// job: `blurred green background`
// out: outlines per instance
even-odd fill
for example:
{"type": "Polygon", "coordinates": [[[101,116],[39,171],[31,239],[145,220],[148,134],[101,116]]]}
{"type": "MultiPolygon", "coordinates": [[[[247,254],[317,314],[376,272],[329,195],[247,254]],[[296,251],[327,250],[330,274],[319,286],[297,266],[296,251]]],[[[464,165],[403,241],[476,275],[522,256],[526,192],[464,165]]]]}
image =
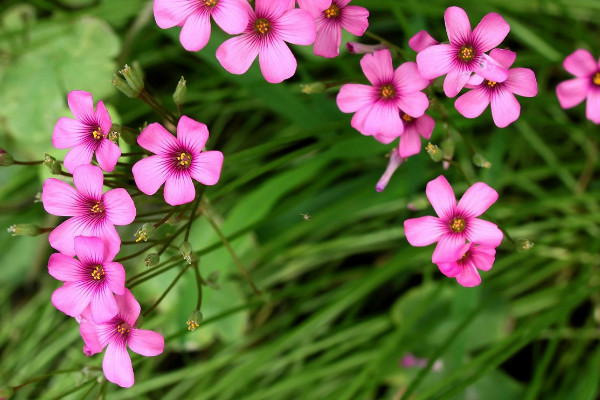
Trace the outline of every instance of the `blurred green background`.
{"type": "MultiPolygon", "coordinates": [[[[213,53],[226,36],[215,26],[209,46],[199,53],[186,53],[178,42],[178,27],[164,32],[154,24],[151,0],[5,0],[0,3],[0,146],[22,161],[40,160],[47,151],[61,160],[65,153],[51,148],[52,129],[59,116],[71,116],[65,101],[68,90],[86,90],[107,103],[114,121],[136,128],[161,119],[140,101],[127,98],[111,86],[112,73],[136,60],[146,72],[147,89],[174,111],[171,95],[181,75],[186,77],[190,94],[183,113],[210,126],[210,147],[226,154],[221,182],[206,191],[212,215],[263,292],[262,298],[254,294],[206,218],[196,221],[189,241],[200,257],[203,277],[219,270],[218,288],[205,287],[202,308],[205,320],[194,333],[184,329],[196,302],[195,278],[191,268],[142,325],[158,331],[168,339],[164,355],[152,358],[134,357],[135,387],[125,390],[99,379],[102,355],[85,358],[76,322],[51,307],[50,294],[60,284],[47,274],[48,236],[11,238],[6,232],[0,240],[0,390],[28,383],[13,394],[16,399],[419,399],[511,400],[516,399],[597,399],[599,387],[600,184],[598,178],[598,127],[585,120],[584,105],[567,111],[560,109],[554,92],[557,83],[570,77],[560,66],[564,57],[579,47],[600,55],[600,2],[596,0],[480,0],[474,1],[354,0],[371,11],[369,30],[400,46],[415,60],[406,40],[421,28],[446,41],[443,12],[450,4],[465,8],[474,26],[487,12],[499,12],[512,26],[505,45],[519,53],[514,66],[533,68],[538,78],[539,95],[532,99],[520,98],[522,117],[505,130],[494,127],[489,110],[473,121],[460,116],[435,84],[436,101],[449,113],[448,124],[441,123],[440,107],[429,111],[438,122],[431,141],[439,144],[448,133],[456,144],[456,158],[471,180],[488,182],[501,196],[486,216],[502,225],[514,237],[536,242],[532,251],[518,251],[507,239],[498,249],[497,262],[478,288],[464,288],[442,275],[430,261],[432,248],[412,248],[403,237],[403,220],[433,213],[424,196],[425,183],[443,173],[461,195],[468,185],[454,167],[447,171],[422,153],[403,165],[382,194],[373,190],[391,149],[357,133],[335,105],[336,86],[323,94],[302,95],[299,84],[315,82],[366,82],[359,66],[360,57],[343,51],[339,59],[327,60],[314,56],[310,47],[293,47],[300,63],[295,77],[281,85],[266,84],[255,64],[245,76],[230,75],[218,65],[213,53]],[[402,368],[401,359],[408,353],[442,363],[438,368],[402,368]],[[493,164],[488,170],[475,167],[463,138],[493,164]],[[419,210],[408,211],[409,202],[419,210]]],[[[0,229],[21,222],[54,227],[60,220],[46,214],[35,198],[49,172],[42,166],[0,169],[0,229]]],[[[182,263],[132,289],[145,310],[151,306],[182,269],[182,263]]],[[[150,276],[141,256],[124,262],[128,276],[150,276]]],[[[175,222],[160,228],[154,237],[165,237],[182,225],[175,222]]],[[[119,231],[124,241],[132,241],[139,222],[119,231]]],[[[148,245],[124,245],[122,254],[134,253],[148,245]]],[[[122,141],[123,151],[134,150],[122,141]]],[[[140,219],[153,222],[161,216],[140,219]]]]}

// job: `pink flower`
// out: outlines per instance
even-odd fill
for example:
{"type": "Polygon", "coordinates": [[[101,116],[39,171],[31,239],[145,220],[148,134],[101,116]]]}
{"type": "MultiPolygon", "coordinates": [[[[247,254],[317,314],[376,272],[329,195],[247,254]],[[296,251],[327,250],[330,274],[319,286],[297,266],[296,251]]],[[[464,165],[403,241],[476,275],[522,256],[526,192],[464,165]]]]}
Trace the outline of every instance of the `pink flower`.
{"type": "Polygon", "coordinates": [[[398,150],[394,149],[391,153],[389,162],[384,173],[376,185],[376,192],[382,192],[386,188],[391,178],[400,165],[406,160],[400,156],[398,150]]]}
{"type": "MultiPolygon", "coordinates": [[[[317,12],[321,12],[331,6],[332,0],[297,0],[299,7],[310,12],[316,11],[317,12]]],[[[290,4],[289,8],[294,8],[296,0],[290,0],[290,4]]]]}
{"type": "Polygon", "coordinates": [[[103,194],[103,174],[99,167],[89,165],[83,165],[76,168],[73,173],[73,179],[76,190],[66,183],[54,178],[49,178],[43,183],[42,200],[45,209],[48,213],[59,216],[68,216],[72,217],[61,224],[50,233],[49,242],[52,247],[67,256],[75,256],[74,238],[78,236],[94,236],[99,237],[103,240],[105,253],[104,260],[112,260],[119,251],[121,241],[114,225],[128,225],[135,219],[136,209],[132,199],[124,188],[112,189],[103,194]]]}
{"type": "Polygon", "coordinates": [[[337,104],[341,111],[347,113],[356,113],[352,119],[351,125],[364,135],[380,135],[388,137],[397,137],[405,130],[400,115],[401,110],[413,118],[421,117],[429,104],[428,98],[421,90],[428,86],[429,82],[421,77],[414,62],[408,62],[401,64],[394,72],[390,50],[379,50],[372,54],[366,54],[361,60],[362,69],[372,86],[359,84],[349,84],[343,85],[337,97],[337,104]]]}
{"type": "Polygon", "coordinates": [[[558,99],[562,108],[566,109],[571,108],[579,104],[587,98],[586,111],[586,117],[596,124],[600,124],[600,60],[596,62],[591,53],[583,49],[579,49],[566,57],[563,64],[564,68],[577,78],[562,82],[557,87],[556,91],[558,99]]]}
{"type": "MultiPolygon", "coordinates": [[[[425,114],[418,118],[414,118],[403,112],[401,112],[401,117],[404,128],[403,132],[400,136],[400,141],[398,149],[400,157],[407,158],[420,152],[421,148],[421,143],[420,136],[429,141],[435,126],[435,122],[433,118],[425,114]]],[[[375,139],[385,144],[391,143],[396,138],[392,136],[376,135],[375,139]]]]}
{"type": "Polygon", "coordinates": [[[470,76],[474,72],[488,80],[502,83],[508,76],[508,70],[496,62],[484,53],[499,45],[509,32],[510,27],[500,15],[495,13],[488,13],[472,32],[468,17],[464,10],[458,7],[449,7],[446,11],[444,16],[450,44],[439,44],[428,47],[418,53],[417,60],[419,71],[424,78],[431,79],[447,74],[444,83],[444,91],[449,98],[457,95],[467,82],[470,76]]]}
{"type": "Polygon", "coordinates": [[[316,22],[317,32],[316,39],[314,43],[314,54],[328,58],[333,58],[338,56],[342,35],[342,28],[356,36],[362,36],[368,27],[368,21],[369,11],[363,7],[355,6],[349,6],[350,0],[333,0],[330,6],[324,10],[313,9],[312,12],[316,22]]]}
{"type": "Polygon", "coordinates": [[[289,8],[289,0],[256,0],[255,11],[249,10],[250,17],[248,26],[243,34],[225,41],[217,50],[216,56],[223,67],[232,74],[244,74],[249,68],[254,60],[258,55],[261,71],[266,80],[271,83],[279,83],[293,76],[296,70],[297,64],[296,59],[285,42],[301,45],[309,45],[314,42],[316,34],[316,25],[311,15],[307,10],[289,8]]]}
{"type": "Polygon", "coordinates": [[[369,45],[359,43],[355,42],[346,42],[346,46],[349,52],[353,54],[362,54],[373,53],[378,50],[385,49],[389,49],[385,44],[369,45]]]}
{"type": "Polygon", "coordinates": [[[491,269],[495,259],[496,250],[492,247],[471,243],[466,243],[459,253],[459,257],[456,261],[448,262],[438,263],[438,267],[443,274],[447,276],[456,278],[458,283],[465,287],[472,287],[481,284],[481,278],[477,270],[487,271],[491,269]]]}
{"type": "Polygon", "coordinates": [[[229,34],[238,34],[244,31],[248,24],[250,6],[246,0],[154,0],[154,14],[157,25],[164,30],[179,25],[183,26],[180,35],[180,42],[187,51],[198,51],[205,47],[211,36],[211,15],[219,27],[229,34]]]}
{"type": "MultiPolygon", "coordinates": [[[[455,102],[456,109],[464,116],[468,118],[475,118],[481,115],[490,103],[494,122],[498,127],[503,128],[517,120],[520,115],[520,105],[514,95],[515,94],[526,97],[533,97],[537,95],[537,84],[535,74],[531,69],[521,68],[511,68],[508,77],[504,82],[498,82],[486,80],[475,74],[466,86],[473,89],[459,97],[455,102]]],[[[509,50],[495,49],[490,52],[490,57],[507,69],[513,64],[517,54],[509,50]]]]}
{"type": "Polygon", "coordinates": [[[223,154],[219,151],[202,151],[209,137],[209,132],[205,124],[196,121],[186,116],[182,116],[177,127],[177,139],[160,124],[154,123],[145,128],[136,140],[141,147],[154,153],[155,155],[142,159],[133,166],[132,170],[136,184],[141,191],[148,195],[154,195],[164,183],[164,198],[167,203],[174,206],[184,204],[194,200],[196,193],[192,179],[206,185],[215,185],[219,180],[223,162],[223,154]]]}
{"type": "Polygon", "coordinates": [[[425,49],[434,45],[438,45],[440,43],[435,39],[425,30],[421,30],[416,34],[409,39],[408,44],[410,48],[414,51],[418,53],[425,49]]]}
{"type": "Polygon", "coordinates": [[[68,95],[68,103],[75,119],[64,117],[60,118],[54,128],[52,139],[53,146],[59,149],[72,148],[66,155],[64,161],[65,168],[72,173],[77,166],[90,164],[94,153],[101,168],[108,172],[112,172],[121,154],[120,148],[106,137],[113,125],[110,116],[102,101],[98,101],[95,112],[91,93],[80,91],[71,91],[68,95]]]}
{"type": "Polygon", "coordinates": [[[65,282],[63,286],[54,291],[52,298],[53,305],[59,310],[72,317],[77,317],[90,305],[92,319],[99,324],[114,317],[117,313],[117,305],[112,293],[123,295],[125,288],[125,272],[123,267],[120,263],[112,262],[112,258],[106,258],[102,239],[95,237],[78,236],[74,240],[75,253],[79,259],[75,259],[59,253],[51,254],[48,264],[49,273],[55,278],[65,282]]]}
{"type": "Polygon", "coordinates": [[[497,192],[486,184],[479,182],[471,186],[465,193],[457,205],[454,193],[450,185],[444,176],[440,176],[427,184],[426,193],[428,198],[439,218],[428,216],[405,220],[404,225],[406,238],[411,245],[418,247],[427,246],[438,241],[438,243],[431,259],[436,264],[456,261],[461,257],[466,240],[490,247],[496,247],[501,243],[503,235],[500,229],[493,223],[476,218],[485,212],[498,198],[497,192]]]}
{"type": "Polygon", "coordinates": [[[156,356],[162,353],[164,349],[164,340],[162,336],[154,331],[138,329],[135,325],[140,313],[140,305],[129,290],[125,289],[123,295],[116,295],[115,298],[118,309],[117,315],[108,321],[100,324],[96,324],[84,314],[80,324],[80,333],[85,343],[84,350],[88,356],[101,352],[106,347],[102,366],[105,377],[110,381],[122,387],[131,387],[134,383],[134,375],[131,360],[126,347],[143,356],[156,356]]]}

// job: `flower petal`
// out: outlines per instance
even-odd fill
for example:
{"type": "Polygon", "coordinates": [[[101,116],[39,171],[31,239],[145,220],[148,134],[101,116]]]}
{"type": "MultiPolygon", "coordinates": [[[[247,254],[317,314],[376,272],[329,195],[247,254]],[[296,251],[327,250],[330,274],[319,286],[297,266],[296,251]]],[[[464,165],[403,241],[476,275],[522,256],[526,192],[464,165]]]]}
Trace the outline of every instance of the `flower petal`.
{"type": "Polygon", "coordinates": [[[590,89],[590,83],[588,78],[576,78],[562,82],[557,86],[556,91],[557,97],[562,108],[566,109],[571,108],[579,104],[586,99],[588,92],[590,89]]]}
{"type": "Polygon", "coordinates": [[[94,121],[97,125],[99,125],[102,131],[105,135],[109,133],[111,129],[112,125],[112,121],[109,113],[102,100],[97,103],[95,114],[94,121]]]}
{"type": "Polygon", "coordinates": [[[100,167],[107,172],[112,172],[119,159],[121,155],[121,151],[120,147],[111,141],[107,139],[103,139],[99,145],[96,150],[96,158],[100,167]]]}
{"type": "Polygon", "coordinates": [[[340,49],[342,35],[341,28],[335,24],[324,23],[317,34],[313,49],[315,55],[329,58],[333,58],[339,56],[339,47],[340,49]]]}
{"type": "Polygon", "coordinates": [[[460,272],[456,276],[457,281],[461,286],[466,287],[471,287],[478,286],[481,282],[481,278],[478,272],[474,266],[472,261],[465,261],[460,268],[460,272]]]}
{"type": "Polygon", "coordinates": [[[125,289],[124,294],[122,295],[115,295],[115,299],[117,303],[119,310],[119,316],[126,322],[131,326],[134,326],[139,316],[141,309],[139,304],[129,289],[125,289]]]}
{"type": "Polygon", "coordinates": [[[88,92],[82,91],[71,91],[68,95],[68,104],[71,111],[77,120],[85,123],[94,121],[94,107],[92,94],[88,92]]]}
{"type": "Polygon", "coordinates": [[[431,46],[439,44],[439,42],[435,39],[425,30],[421,30],[409,39],[408,44],[411,49],[417,53],[431,46]]]}
{"type": "Polygon", "coordinates": [[[471,36],[471,27],[469,19],[465,11],[461,8],[453,6],[446,9],[444,16],[444,18],[446,29],[450,43],[460,45],[464,44],[471,36]]]}
{"type": "Polygon", "coordinates": [[[134,385],[134,374],[130,357],[127,351],[124,341],[113,341],[108,344],[104,356],[102,366],[104,374],[107,380],[120,386],[128,388],[134,385]]]}
{"type": "Polygon", "coordinates": [[[469,256],[473,263],[475,267],[481,270],[486,271],[491,269],[495,260],[496,249],[489,247],[475,244],[471,247],[469,256]]]}
{"type": "Polygon", "coordinates": [[[113,295],[108,285],[103,285],[95,289],[90,302],[90,308],[93,320],[97,325],[108,321],[117,315],[118,311],[117,304],[113,295]]]}
{"type": "Polygon", "coordinates": [[[582,49],[578,49],[564,59],[563,65],[566,70],[573,75],[579,78],[585,78],[589,77],[598,70],[598,65],[597,67],[596,61],[590,52],[586,50],[582,49]]]}
{"type": "Polygon", "coordinates": [[[447,231],[447,230],[442,221],[438,218],[431,216],[425,216],[418,218],[408,219],[404,221],[404,226],[406,239],[412,246],[419,247],[427,246],[440,240],[440,239],[447,231]]]}
{"type": "Polygon", "coordinates": [[[51,297],[52,304],[60,311],[72,317],[76,317],[80,315],[89,304],[93,292],[87,286],[82,284],[79,282],[67,282],[62,286],[54,291],[51,297]]]}
{"type": "Polygon", "coordinates": [[[61,149],[65,149],[85,144],[86,138],[89,134],[89,127],[81,123],[80,121],[65,117],[61,117],[57,122],[54,128],[52,138],[52,145],[56,148],[61,149]]]}
{"type": "Polygon", "coordinates": [[[259,55],[259,62],[262,74],[267,82],[272,83],[279,83],[293,76],[297,67],[297,61],[289,48],[283,40],[276,39],[271,41],[260,50],[259,55]]]}
{"type": "Polygon", "coordinates": [[[470,77],[471,72],[457,69],[452,69],[454,70],[449,71],[444,80],[443,87],[445,93],[447,97],[453,98],[463,89],[470,77]]]}
{"type": "Polygon", "coordinates": [[[502,241],[503,237],[502,231],[494,223],[476,218],[473,219],[469,219],[467,223],[467,228],[465,231],[467,239],[471,242],[480,244],[495,248],[495,247],[499,246],[502,241]]]}
{"type": "Polygon", "coordinates": [[[364,55],[360,62],[363,71],[370,83],[377,87],[383,84],[388,84],[394,79],[394,71],[391,54],[388,49],[376,50],[373,54],[368,54],[364,55]]]}
{"type": "Polygon", "coordinates": [[[97,332],[97,325],[91,322],[86,320],[82,320],[79,328],[81,336],[84,342],[87,349],[86,355],[90,356],[98,353],[102,351],[104,346],[100,342],[97,332]]]}
{"type": "Polygon", "coordinates": [[[413,118],[417,118],[421,117],[429,106],[429,101],[425,93],[418,91],[419,92],[408,93],[400,96],[397,100],[396,105],[407,114],[413,118]]]}
{"type": "Polygon", "coordinates": [[[380,101],[361,109],[356,113],[351,122],[352,127],[353,127],[363,134],[368,136],[377,135],[396,137],[403,133],[404,129],[397,106],[391,102],[380,101]]]}
{"type": "Polygon", "coordinates": [[[177,131],[177,140],[184,145],[185,148],[191,152],[193,156],[200,154],[203,150],[209,137],[209,132],[207,127],[204,123],[198,122],[184,115],[183,115],[178,122],[177,131]]]}
{"type": "Polygon", "coordinates": [[[428,47],[417,54],[417,63],[419,72],[422,78],[429,79],[433,79],[443,75],[452,70],[457,51],[454,46],[447,44],[441,44],[428,47]]]}
{"type": "Polygon", "coordinates": [[[454,277],[460,273],[461,271],[460,265],[456,262],[449,262],[447,263],[441,263],[437,264],[438,268],[445,276],[450,277],[454,277]]]}
{"type": "Polygon", "coordinates": [[[118,295],[122,295],[125,290],[125,284],[126,276],[124,268],[122,264],[115,262],[107,262],[103,264],[106,275],[106,280],[107,284],[111,291],[118,295]]]}
{"type": "Polygon", "coordinates": [[[337,104],[340,110],[345,113],[350,113],[358,111],[359,109],[372,103],[375,101],[377,94],[377,89],[371,86],[359,84],[344,84],[341,88],[336,100],[337,100],[337,104]]]}
{"type": "Polygon", "coordinates": [[[72,216],[82,214],[82,199],[76,190],[68,184],[55,178],[47,178],[43,185],[41,198],[45,210],[50,214],[58,216],[72,216]]]}
{"type": "Polygon", "coordinates": [[[443,220],[451,218],[455,211],[457,205],[455,195],[451,186],[444,176],[441,176],[429,182],[426,187],[426,194],[432,206],[439,217],[443,220]]]}
{"type": "Polygon", "coordinates": [[[150,330],[132,329],[129,336],[128,345],[131,350],[143,356],[156,356],[162,353],[164,349],[164,338],[158,333],[150,330]]]}
{"type": "Polygon", "coordinates": [[[500,82],[504,82],[508,77],[509,73],[508,69],[504,67],[499,63],[495,60],[486,54],[483,54],[475,65],[474,70],[475,73],[490,81],[500,82]]]}
{"type": "Polygon", "coordinates": [[[152,123],[145,128],[140,134],[137,139],[138,144],[143,148],[153,153],[158,154],[169,153],[178,150],[178,143],[174,136],[158,123],[152,123]]]}
{"type": "Polygon", "coordinates": [[[473,37],[477,47],[483,52],[487,52],[501,44],[510,31],[510,27],[503,17],[496,13],[490,13],[485,15],[481,21],[473,31],[473,37]]]}
{"type": "Polygon", "coordinates": [[[489,54],[490,57],[496,61],[505,68],[510,68],[513,64],[516,58],[516,53],[512,51],[506,49],[494,48],[489,54]]]}
{"type": "Polygon", "coordinates": [[[431,116],[424,114],[422,117],[415,119],[414,123],[417,131],[422,137],[426,139],[430,139],[435,126],[435,120],[431,116]]]}
{"type": "Polygon", "coordinates": [[[593,122],[600,125],[600,89],[596,88],[592,88],[588,93],[587,97],[586,110],[586,117],[593,122]]]}
{"type": "Polygon", "coordinates": [[[504,83],[504,88],[517,95],[527,97],[533,97],[537,95],[538,91],[538,87],[535,75],[531,69],[523,68],[514,68],[509,70],[509,76],[504,83]]]}
{"type": "Polygon", "coordinates": [[[163,29],[167,29],[180,24],[193,12],[194,8],[190,7],[191,1],[189,0],[154,0],[153,8],[155,20],[158,26],[163,29]]]}
{"type": "Polygon", "coordinates": [[[410,126],[405,128],[404,133],[400,136],[399,153],[400,157],[406,158],[419,153],[421,149],[421,142],[420,137],[416,130],[414,126],[410,126]]]}
{"type": "Polygon", "coordinates": [[[91,165],[80,165],[73,172],[73,179],[75,187],[79,193],[89,200],[94,200],[98,201],[101,199],[103,192],[103,175],[102,171],[99,167],[91,165]]]}
{"type": "Polygon", "coordinates": [[[486,212],[490,206],[496,202],[498,198],[498,193],[488,185],[482,182],[477,182],[467,189],[467,190],[463,195],[458,204],[458,209],[461,214],[462,215],[467,218],[475,218],[486,212]]]}
{"type": "Polygon", "coordinates": [[[288,0],[256,0],[255,5],[255,11],[258,18],[268,16],[272,18],[278,17],[288,10],[289,4],[288,0]]]}
{"type": "Polygon", "coordinates": [[[135,219],[136,213],[136,207],[129,193],[124,189],[120,188],[116,188],[105,193],[102,198],[105,209],[106,217],[113,225],[129,225],[135,219]]]}
{"type": "Polygon", "coordinates": [[[398,87],[400,94],[419,91],[424,89],[431,84],[429,80],[422,78],[419,72],[417,64],[414,62],[405,62],[398,67],[394,72],[394,81],[398,87]]]}
{"type": "Polygon", "coordinates": [[[212,17],[220,28],[227,33],[231,35],[242,33],[247,27],[252,10],[247,1],[243,0],[220,0],[217,7],[214,8],[212,12],[212,17]]]}
{"type": "Polygon", "coordinates": [[[455,107],[460,114],[467,118],[475,118],[481,115],[488,106],[490,102],[490,97],[488,91],[481,87],[478,87],[469,91],[457,98],[455,102],[455,107]]]}
{"type": "Polygon", "coordinates": [[[88,265],[93,265],[95,264],[100,265],[105,261],[104,254],[105,248],[104,243],[101,238],[88,236],[78,236],[74,238],[74,247],[76,255],[81,262],[88,265]]]}
{"type": "Polygon", "coordinates": [[[156,193],[160,187],[164,184],[169,174],[168,159],[167,161],[163,155],[156,155],[144,158],[139,161],[133,166],[132,171],[136,185],[142,192],[150,196],[156,193]]]}
{"type": "Polygon", "coordinates": [[[292,9],[285,12],[277,21],[277,33],[279,38],[287,42],[299,45],[310,45],[315,42],[316,34],[316,29],[315,22],[312,16],[308,11],[299,9],[292,9]]]}
{"type": "Polygon", "coordinates": [[[259,46],[258,41],[253,40],[253,36],[250,34],[243,34],[241,35],[230,39],[221,44],[216,53],[217,58],[224,69],[233,74],[239,75],[246,73],[259,53],[259,46]]]}
{"type": "Polygon", "coordinates": [[[79,166],[86,165],[90,165],[94,152],[94,147],[90,143],[86,143],[74,147],[67,153],[64,159],[63,163],[65,168],[71,173],[79,166]]]}
{"type": "Polygon", "coordinates": [[[203,152],[194,158],[189,171],[192,178],[205,185],[214,185],[219,181],[224,157],[220,151],[210,151],[206,152],[203,152]]]}
{"type": "Polygon", "coordinates": [[[503,128],[514,122],[519,118],[521,107],[513,93],[509,92],[508,90],[500,89],[495,92],[491,100],[491,109],[494,122],[498,127],[503,128]]]}
{"type": "Polygon", "coordinates": [[[210,39],[211,31],[210,13],[204,10],[198,10],[190,15],[185,21],[180,33],[180,42],[185,49],[189,51],[198,51],[204,48],[210,39]]]}
{"type": "Polygon", "coordinates": [[[60,253],[53,253],[50,257],[48,263],[48,271],[51,276],[58,280],[68,282],[72,282],[80,280],[83,267],[82,266],[80,261],[60,253]]]}
{"type": "Polygon", "coordinates": [[[188,203],[194,200],[196,194],[192,179],[189,174],[183,173],[179,173],[168,177],[167,178],[164,190],[164,197],[166,202],[171,205],[174,206],[188,203]]]}
{"type": "Polygon", "coordinates": [[[356,36],[363,36],[364,32],[365,32],[369,25],[368,19],[369,15],[369,12],[366,8],[358,6],[345,6],[341,14],[341,24],[344,29],[352,34],[356,36]]]}
{"type": "Polygon", "coordinates": [[[462,256],[462,250],[465,244],[465,239],[463,235],[457,234],[446,234],[440,238],[432,256],[432,262],[436,264],[454,262],[462,256]]]}

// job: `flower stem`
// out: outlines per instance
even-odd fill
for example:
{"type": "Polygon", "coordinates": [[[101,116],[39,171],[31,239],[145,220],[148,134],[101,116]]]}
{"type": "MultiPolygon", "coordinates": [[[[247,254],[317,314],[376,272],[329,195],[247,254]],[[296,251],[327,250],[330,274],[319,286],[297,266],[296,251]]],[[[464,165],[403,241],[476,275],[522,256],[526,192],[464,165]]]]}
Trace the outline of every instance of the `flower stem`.
{"type": "Polygon", "coordinates": [[[157,307],[175,285],[178,281],[183,275],[189,267],[189,266],[187,263],[167,288],[152,306],[147,310],[143,313],[143,317],[145,317],[157,307]]]}
{"type": "Polygon", "coordinates": [[[374,33],[369,31],[365,31],[364,35],[380,42],[397,51],[401,57],[405,60],[409,59],[408,58],[405,52],[402,48],[390,41],[374,33]]]}
{"type": "Polygon", "coordinates": [[[202,280],[199,269],[199,261],[198,261],[194,263],[194,270],[195,274],[198,293],[196,308],[197,312],[201,310],[202,300],[202,289],[203,283],[202,285],[202,280]]]}
{"type": "Polygon", "coordinates": [[[43,160],[35,161],[30,161],[26,162],[22,161],[14,160],[13,163],[15,165],[31,166],[32,165],[39,165],[43,164],[44,161],[43,160]]]}

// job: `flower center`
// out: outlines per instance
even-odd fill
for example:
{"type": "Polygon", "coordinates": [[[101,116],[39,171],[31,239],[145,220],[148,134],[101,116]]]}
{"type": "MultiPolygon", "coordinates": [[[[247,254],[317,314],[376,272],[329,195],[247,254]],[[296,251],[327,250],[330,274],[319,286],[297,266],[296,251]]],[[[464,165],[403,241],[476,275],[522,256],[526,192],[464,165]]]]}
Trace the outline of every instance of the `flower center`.
{"type": "Polygon", "coordinates": [[[330,7],[324,11],[325,16],[329,19],[334,18],[339,18],[340,14],[340,10],[338,6],[334,3],[332,3],[330,7]]]}
{"type": "Polygon", "coordinates": [[[453,218],[450,224],[450,227],[452,231],[456,233],[460,233],[464,231],[466,227],[466,222],[463,218],[459,217],[455,217],[457,218],[453,218]]]}
{"type": "Polygon", "coordinates": [[[127,323],[123,322],[117,326],[117,332],[124,336],[128,333],[130,332],[130,327],[127,323]]]}
{"type": "Polygon", "coordinates": [[[600,72],[598,72],[594,74],[592,80],[594,85],[599,86],[600,86],[600,72]]]}
{"type": "Polygon", "coordinates": [[[394,97],[396,93],[395,89],[393,85],[383,85],[380,90],[380,94],[383,99],[389,99],[394,97]]]}
{"type": "Polygon", "coordinates": [[[100,214],[104,213],[105,209],[103,203],[100,201],[96,201],[92,207],[91,206],[90,211],[94,214],[100,214]]]}
{"type": "Polygon", "coordinates": [[[472,46],[462,46],[458,54],[458,57],[460,61],[465,62],[469,62],[474,59],[475,54],[474,50],[472,46]]]}
{"type": "Polygon", "coordinates": [[[494,88],[498,83],[499,82],[493,81],[484,80],[484,84],[488,86],[490,88],[494,88]]]}
{"type": "Polygon", "coordinates": [[[406,122],[411,122],[415,119],[409,115],[405,113],[402,113],[401,118],[406,122]]]}
{"type": "Polygon", "coordinates": [[[176,158],[176,164],[178,168],[181,168],[186,169],[190,167],[192,159],[192,157],[189,153],[185,152],[181,152],[176,158]]]}
{"type": "Polygon", "coordinates": [[[91,275],[93,279],[98,281],[105,277],[105,273],[103,268],[101,265],[97,265],[91,273],[91,275]]]}
{"type": "Polygon", "coordinates": [[[260,18],[262,19],[257,19],[254,24],[254,30],[260,34],[265,35],[270,31],[272,26],[270,22],[266,19],[260,18]]]}
{"type": "Polygon", "coordinates": [[[203,0],[204,4],[209,7],[213,7],[217,5],[218,4],[218,0],[203,0]]]}
{"type": "Polygon", "coordinates": [[[104,138],[104,135],[100,126],[97,126],[93,132],[92,133],[93,138],[96,140],[100,140],[104,138]]]}

